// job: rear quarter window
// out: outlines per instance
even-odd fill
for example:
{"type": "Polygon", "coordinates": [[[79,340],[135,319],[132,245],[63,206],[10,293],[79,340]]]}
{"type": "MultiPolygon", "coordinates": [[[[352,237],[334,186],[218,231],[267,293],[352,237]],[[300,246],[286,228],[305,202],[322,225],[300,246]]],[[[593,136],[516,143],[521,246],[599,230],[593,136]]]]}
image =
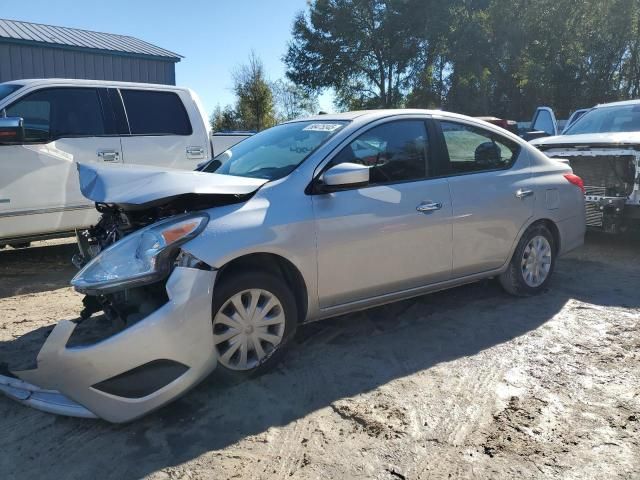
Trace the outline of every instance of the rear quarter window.
{"type": "Polygon", "coordinates": [[[169,92],[134,90],[120,90],[123,100],[129,124],[131,135],[192,135],[192,128],[187,113],[179,96],[175,93],[169,92]]]}

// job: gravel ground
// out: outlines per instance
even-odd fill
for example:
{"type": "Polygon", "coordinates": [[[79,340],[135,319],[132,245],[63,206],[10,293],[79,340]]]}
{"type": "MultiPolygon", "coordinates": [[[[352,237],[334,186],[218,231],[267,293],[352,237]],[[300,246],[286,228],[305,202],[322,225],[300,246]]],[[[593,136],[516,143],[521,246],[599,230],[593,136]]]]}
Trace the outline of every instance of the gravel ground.
{"type": "MultiPolygon", "coordinates": [[[[231,387],[220,387],[209,380],[170,406],[129,425],[110,425],[105,422],[57,417],[29,409],[0,397],[0,478],[130,479],[287,478],[307,479],[344,478],[406,479],[477,478],[640,479],[640,237],[616,238],[591,234],[585,247],[560,260],[550,290],[539,298],[515,299],[503,294],[495,282],[487,281],[300,328],[296,343],[280,367],[264,377],[231,387]]],[[[81,298],[65,286],[74,272],[67,262],[74,249],[71,243],[52,242],[27,249],[0,251],[0,363],[21,353],[21,335],[77,315],[81,298]]]]}

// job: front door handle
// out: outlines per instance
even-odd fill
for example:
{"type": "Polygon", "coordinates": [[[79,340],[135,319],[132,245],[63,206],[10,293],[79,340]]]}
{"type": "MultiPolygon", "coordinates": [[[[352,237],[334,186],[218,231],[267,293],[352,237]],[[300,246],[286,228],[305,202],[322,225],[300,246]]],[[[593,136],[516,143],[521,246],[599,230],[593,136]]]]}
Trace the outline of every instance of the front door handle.
{"type": "Polygon", "coordinates": [[[120,156],[119,152],[112,150],[100,150],[96,153],[98,157],[105,162],[118,162],[120,156]]]}
{"type": "Polygon", "coordinates": [[[440,210],[443,206],[441,202],[424,202],[417,206],[416,209],[419,212],[425,214],[429,214],[435,211],[440,210]]]}
{"type": "Polygon", "coordinates": [[[533,195],[535,193],[531,190],[519,189],[515,192],[515,196],[520,199],[524,199],[525,198],[533,195]]]}

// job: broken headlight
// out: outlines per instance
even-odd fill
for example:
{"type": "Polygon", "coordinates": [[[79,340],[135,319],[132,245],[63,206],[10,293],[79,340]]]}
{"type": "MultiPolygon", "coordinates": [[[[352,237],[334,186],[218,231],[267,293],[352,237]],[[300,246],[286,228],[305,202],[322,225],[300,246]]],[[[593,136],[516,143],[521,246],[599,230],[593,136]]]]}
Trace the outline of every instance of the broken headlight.
{"type": "Polygon", "coordinates": [[[71,284],[80,292],[89,294],[96,293],[107,293],[120,289],[124,286],[130,287],[143,285],[157,281],[167,275],[171,269],[172,257],[178,246],[195,237],[204,229],[209,219],[206,214],[190,214],[167,219],[149,226],[130,234],[103,251],[86,265],[72,280],[71,284]]]}

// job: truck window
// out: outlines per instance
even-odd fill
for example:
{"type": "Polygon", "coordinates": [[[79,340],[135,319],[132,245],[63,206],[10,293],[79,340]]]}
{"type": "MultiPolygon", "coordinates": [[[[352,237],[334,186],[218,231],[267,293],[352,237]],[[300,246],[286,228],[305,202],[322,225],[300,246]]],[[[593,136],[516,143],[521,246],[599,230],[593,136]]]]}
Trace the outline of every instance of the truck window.
{"type": "Polygon", "coordinates": [[[97,91],[91,88],[53,88],[40,90],[25,96],[7,108],[5,113],[9,117],[20,117],[24,119],[25,133],[25,142],[43,142],[68,137],[88,137],[104,135],[105,131],[101,106],[97,91]]]}
{"type": "Polygon", "coordinates": [[[187,113],[178,95],[172,92],[132,90],[121,90],[130,129],[132,135],[192,135],[192,128],[187,113]]]}

